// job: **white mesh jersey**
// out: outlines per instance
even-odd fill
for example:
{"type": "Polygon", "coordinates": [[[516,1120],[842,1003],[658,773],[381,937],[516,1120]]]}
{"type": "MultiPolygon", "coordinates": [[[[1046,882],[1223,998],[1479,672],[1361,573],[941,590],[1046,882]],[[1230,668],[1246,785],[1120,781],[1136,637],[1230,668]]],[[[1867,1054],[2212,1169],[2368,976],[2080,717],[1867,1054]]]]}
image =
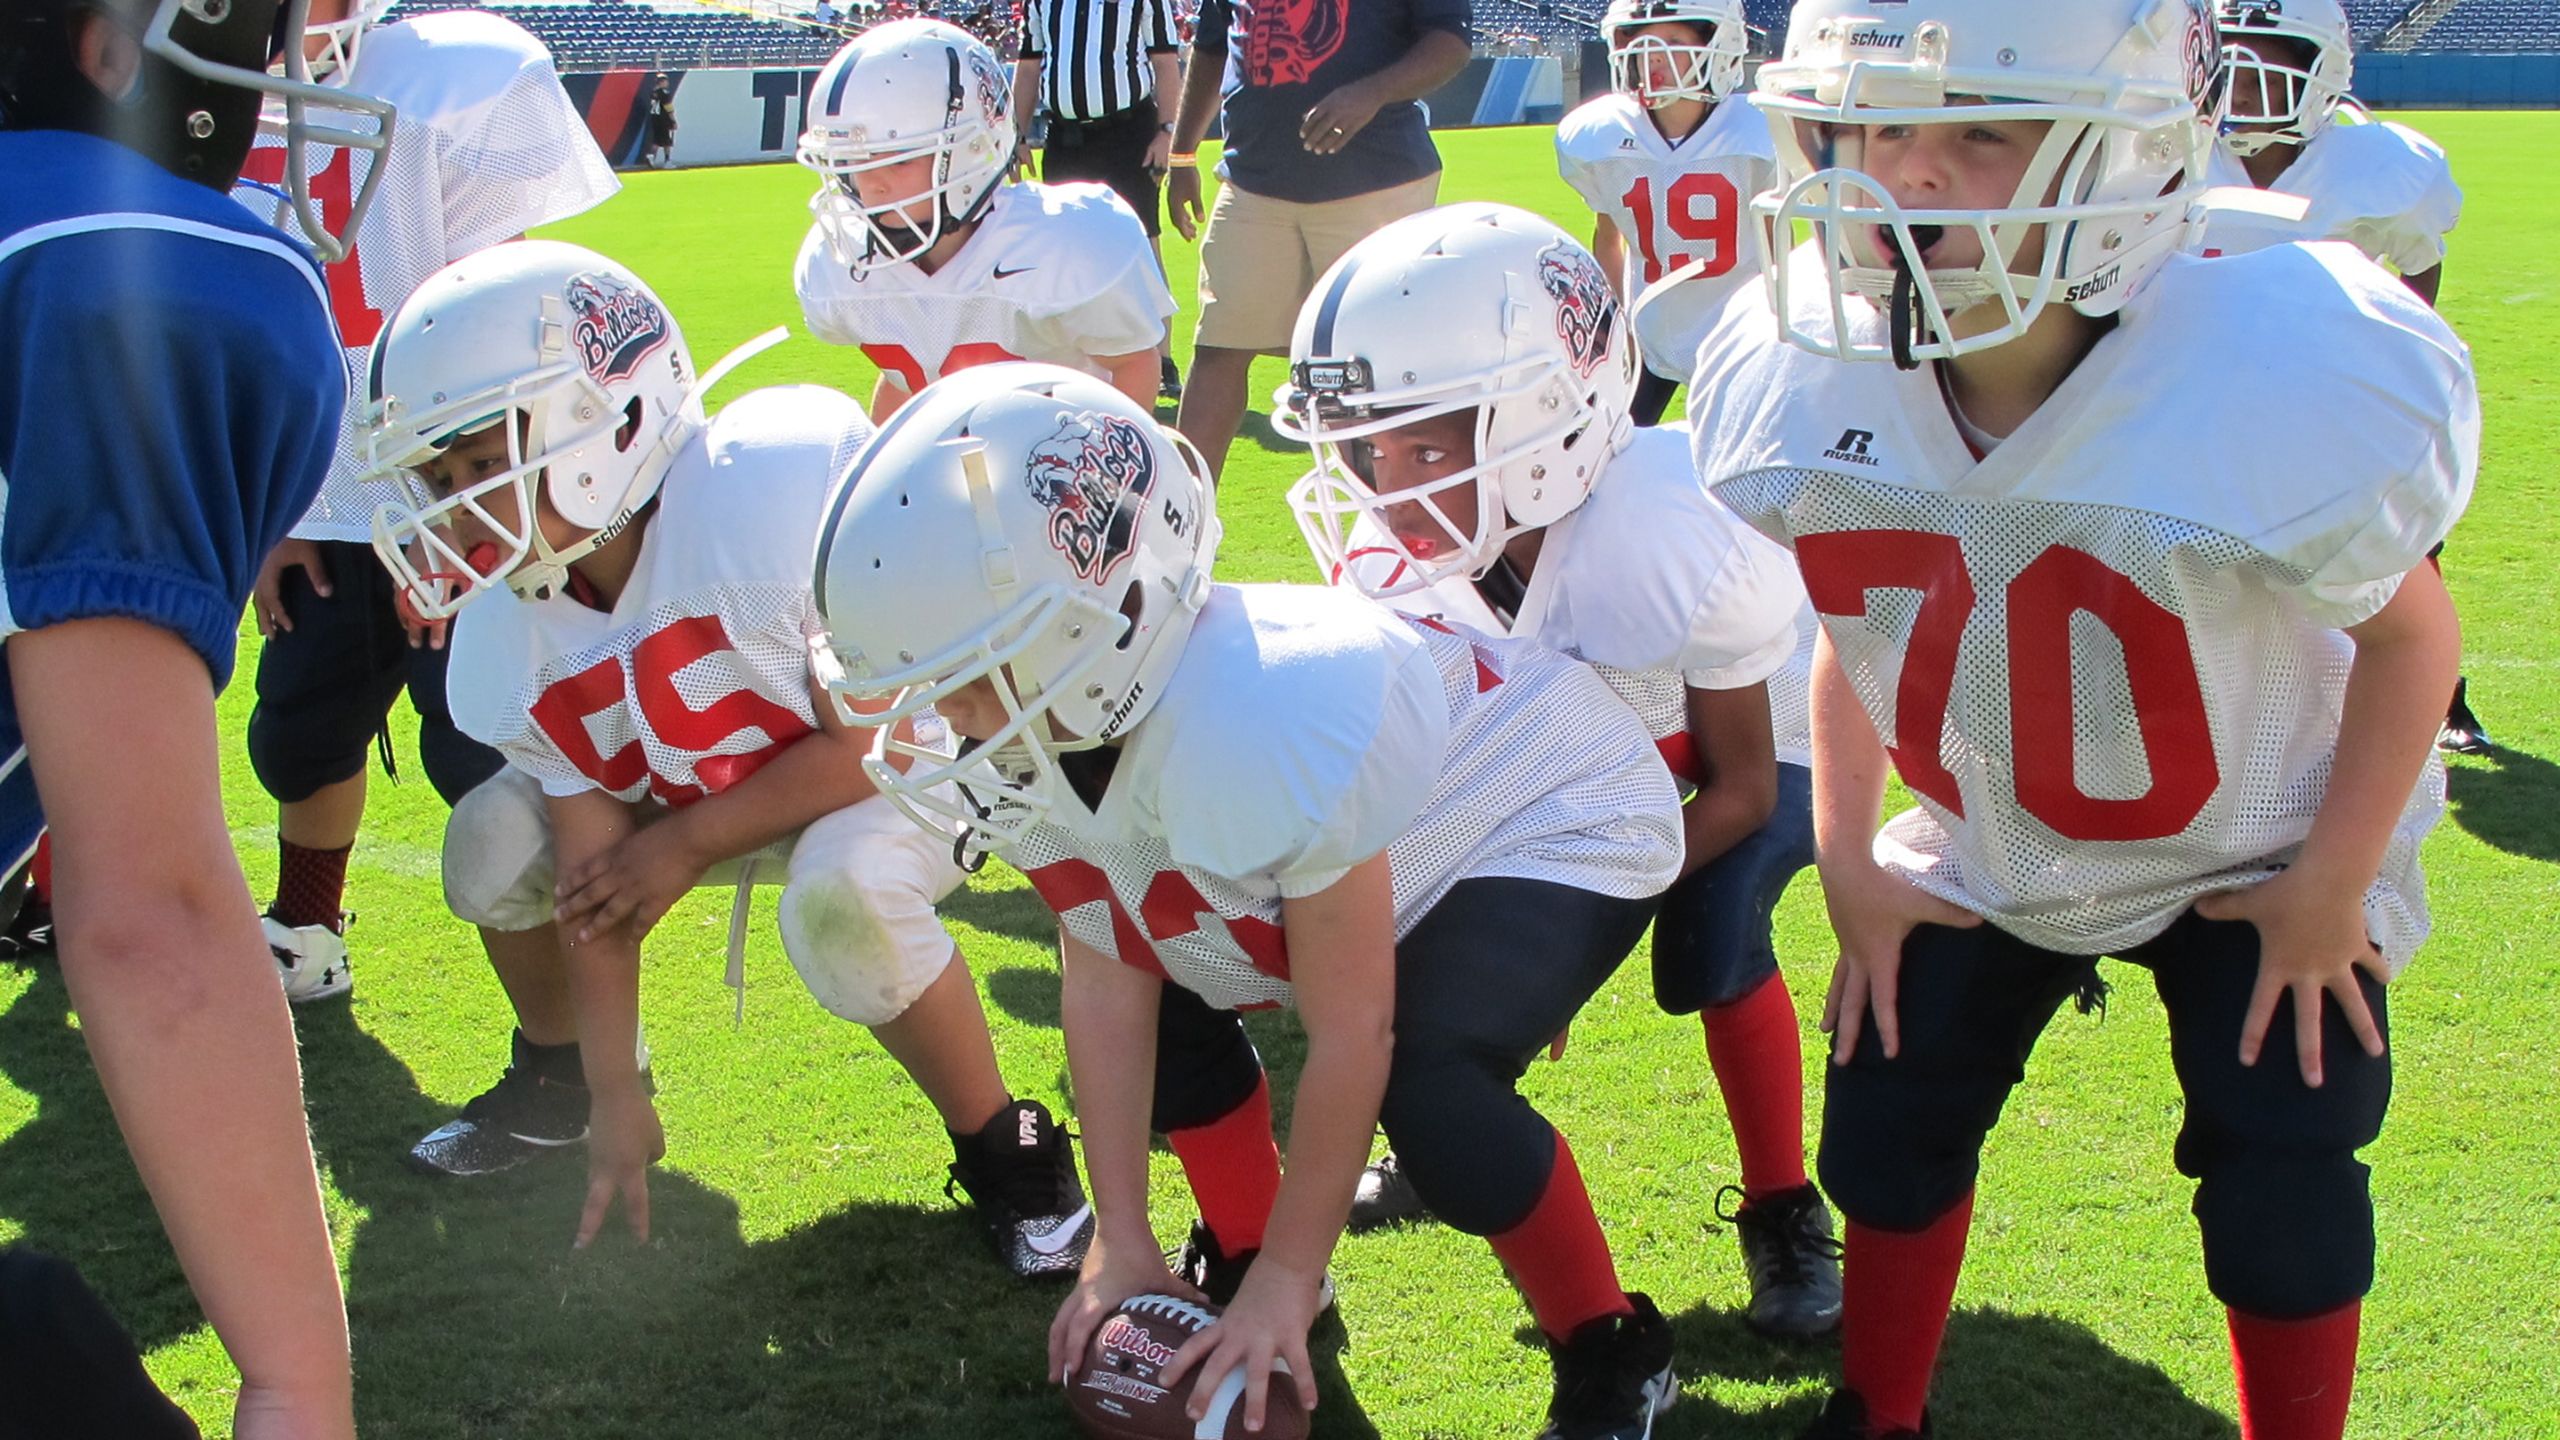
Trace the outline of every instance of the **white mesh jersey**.
{"type": "MultiPolygon", "coordinates": [[[[2207,253],[2235,254],[2293,240],[2343,240],[2404,274],[2420,273],[2440,266],[2447,252],[2446,236],[2458,223],[2463,198],[2443,150],[2423,134],[2399,124],[2375,120],[2353,123],[2343,119],[2324,128],[2302,149],[2271,189],[2308,200],[2310,208],[2299,223],[2243,214],[2216,214],[2206,229],[2207,253]]],[[[2237,170],[2237,162],[2224,151],[2219,157],[2237,170]]]]}
{"type": "Polygon", "coordinates": [[[1517,876],[1629,899],[1659,894],[1674,878],[1682,853],[1676,794],[1659,755],[1629,713],[1589,669],[1527,641],[1490,638],[1451,624],[1396,616],[1350,592],[1309,586],[1217,586],[1156,706],[1130,733],[1096,811],[1068,796],[1004,858],[1022,869],[1076,939],[1233,1009],[1283,1004],[1291,999],[1280,901],[1319,892],[1380,851],[1389,854],[1399,940],[1461,879],[1517,876]]]}
{"type": "MultiPolygon", "coordinates": [[[[1589,665],[1634,710],[1684,787],[1700,778],[1687,709],[1687,691],[1768,684],[1779,759],[1808,764],[1807,682],[1815,622],[1792,556],[1752,529],[1698,482],[1685,425],[1638,428],[1626,448],[1611,458],[1584,504],[1547,528],[1515,614],[1504,616],[1475,585],[1457,577],[1385,602],[1408,614],[1433,615],[1494,634],[1528,637],[1589,665]]],[[[1350,567],[1402,565],[1400,557],[1355,543],[1350,567]]]]}
{"type": "Polygon", "coordinates": [[[1748,201],[1776,182],[1774,150],[1765,115],[1739,95],[1722,100],[1692,134],[1675,146],[1666,139],[1643,106],[1620,92],[1597,96],[1568,114],[1556,130],[1555,147],[1560,175],[1596,214],[1611,221],[1626,244],[1628,271],[1621,292],[1632,302],[1643,288],[1695,259],[1706,261],[1701,275],[1650,300],[1635,321],[1646,364],[1664,375],[1683,376],[1712,317],[1727,296],[1753,279],[1760,270],[1759,245],[1748,235],[1748,201]]]}
{"type": "MultiPolygon", "coordinates": [[[[541,42],[511,21],[481,11],[445,11],[368,31],[347,85],[397,106],[397,126],[386,169],[347,258],[327,270],[333,310],[344,349],[350,392],[335,462],[321,494],[293,534],[299,538],[366,542],[377,507],[406,499],[390,481],[361,486],[365,384],[372,344],[391,312],[441,266],[532,229],[589,210],[620,188],[541,42]]],[[[311,146],[312,197],[333,229],[340,227],[373,161],[346,149],[311,146]]],[[[259,215],[291,231],[290,205],[283,197],[283,142],[262,134],[234,194],[259,215]]]]}
{"type": "MultiPolygon", "coordinates": [[[[1696,384],[1700,473],[1748,520],[1792,547],[1845,672],[1921,805],[1889,821],[1875,846],[1880,861],[2037,946],[2074,953],[2113,953],[2158,934],[2202,892],[2261,880],[2293,857],[2325,795],[2352,646],[2342,631],[2379,611],[2467,504],[2477,467],[2480,409],[2467,349],[2424,304],[2344,245],[2289,245],[2230,259],[2174,256],[2037,414],[1978,464],[1955,428],[1931,370],[1829,361],[1785,344],[1765,303],[1731,305],[1702,349],[1696,384]],[[2317,427],[2234,398],[2321,395],[2317,427]]],[[[2431,755],[2364,903],[2372,937],[2396,972],[2428,929],[2417,847],[2443,807],[2443,771],[2431,755]]],[[[1796,253],[1808,272],[1803,324],[1826,324],[1819,256],[1796,253]]]]}
{"type": "Polygon", "coordinates": [[[1083,182],[1053,185],[1019,182],[1003,186],[959,251],[931,275],[910,262],[875,267],[858,276],[834,259],[822,231],[812,226],[796,260],[794,283],[810,332],[824,342],[857,346],[884,371],[898,376],[911,393],[953,371],[980,364],[1019,359],[1058,364],[1108,380],[1095,358],[1155,349],[1175,308],[1136,214],[1106,186],[1083,182]]]}
{"type": "Polygon", "coordinates": [[[818,726],[811,693],[811,646],[825,634],[812,593],[811,549],[832,483],[872,432],[858,402],[815,385],[760,389],[731,402],[677,457],[663,484],[637,566],[611,612],[598,611],[565,594],[536,603],[502,589],[465,608],[454,622],[448,688],[454,719],[466,733],[496,748],[556,797],[592,790],[679,806],[733,786],[818,726]]]}

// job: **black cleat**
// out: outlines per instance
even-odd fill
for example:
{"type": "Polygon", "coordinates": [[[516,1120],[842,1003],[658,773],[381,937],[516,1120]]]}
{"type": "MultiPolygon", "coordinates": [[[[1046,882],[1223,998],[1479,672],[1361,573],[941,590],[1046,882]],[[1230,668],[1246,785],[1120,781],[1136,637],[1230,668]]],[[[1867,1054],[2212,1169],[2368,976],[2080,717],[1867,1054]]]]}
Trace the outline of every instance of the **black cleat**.
{"type": "Polygon", "coordinates": [[[973,1136],[954,1138],[956,1155],[945,1188],[947,1198],[963,1192],[986,1225],[998,1258],[1018,1277],[1072,1276],[1079,1272],[1093,1235],[1093,1215],[1081,1186],[1069,1137],[1040,1102],[1016,1099],[973,1136]]]}
{"type": "Polygon", "coordinates": [[[1355,1192],[1347,1227],[1353,1234],[1432,1218],[1413,1184],[1402,1169],[1399,1158],[1390,1149],[1364,1169],[1355,1192]]]}
{"type": "Polygon", "coordinates": [[[1647,1295],[1628,1292],[1633,1314],[1607,1316],[1584,1323],[1563,1341],[1548,1340],[1555,1385],[1546,1423],[1537,1440],[1649,1440],[1656,1418],[1677,1399],[1677,1380],[1672,1368],[1673,1338],[1670,1326],[1647,1295]]]}
{"type": "Polygon", "coordinates": [[[547,1155],[583,1145],[588,1135],[590,1098],[575,1046],[532,1047],[518,1031],[511,1040],[511,1062],[495,1085],[468,1102],[457,1117],[423,1137],[406,1156],[410,1168],[433,1176],[474,1177],[506,1171],[547,1155]]]}
{"type": "MultiPolygon", "coordinates": [[[[1169,1263],[1175,1275],[1203,1293],[1214,1304],[1222,1308],[1234,1301],[1248,1270],[1260,1252],[1258,1248],[1227,1256],[1204,1221],[1195,1220],[1183,1248],[1169,1263]]],[[[1335,1300],[1334,1282],[1329,1270],[1320,1280],[1319,1314],[1332,1307],[1335,1300]]]]}
{"type": "Polygon", "coordinates": [[[1843,1310],[1842,1246],[1834,1237],[1830,1214],[1815,1186],[1811,1182],[1752,1204],[1738,1187],[1726,1186],[1717,1194],[1717,1217],[1735,1226],[1752,1291],[1745,1321],[1758,1333],[1778,1339],[1811,1339],[1837,1330],[1843,1310]],[[1738,1208],[1728,1211],[1723,1207],[1726,1196],[1732,1196],[1738,1208]]]}
{"type": "Polygon", "coordinates": [[[1842,1388],[1831,1394],[1823,1410],[1810,1427],[1798,1433],[1797,1440],[1930,1440],[1932,1430],[1925,1412],[1920,1430],[1895,1429],[1873,1437],[1868,1427],[1867,1405],[1861,1396],[1842,1388]]]}
{"type": "Polygon", "coordinates": [[[2446,717],[2436,740],[2436,747],[2441,753],[2478,756],[2491,753],[2495,747],[2487,731],[2467,702],[2467,677],[2460,677],[2446,717]]]}

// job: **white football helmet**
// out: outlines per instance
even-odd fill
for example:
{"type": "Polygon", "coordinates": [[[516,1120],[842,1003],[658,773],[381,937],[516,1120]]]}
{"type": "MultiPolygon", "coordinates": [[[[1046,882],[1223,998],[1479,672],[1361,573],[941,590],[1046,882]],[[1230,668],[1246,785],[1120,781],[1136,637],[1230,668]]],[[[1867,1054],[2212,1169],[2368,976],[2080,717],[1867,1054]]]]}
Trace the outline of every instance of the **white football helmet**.
{"type": "Polygon", "coordinates": [[[1771,115],[1781,186],[1755,199],[1773,302],[1789,341],[1841,359],[1891,359],[1906,368],[2011,341],[2056,300],[2092,317],[2109,314],[2189,235],[2221,104],[2222,54],[2208,0],[1800,0],[1793,12],[1783,57],[1762,67],[1753,101],[1771,115]],[[2038,120],[2052,122],[2008,206],[1985,209],[1908,209],[1860,167],[1865,127],[2038,120]],[[1952,226],[1979,238],[1982,261],[1962,267],[1927,268],[1922,253],[1952,226]],[[1806,326],[1791,289],[1814,273],[1827,280],[1829,334],[1806,326]],[[1852,297],[1886,311],[1887,336],[1879,342],[1853,339],[1852,297]],[[1984,303],[2000,306],[1999,324],[1959,339],[1951,318],[1984,303]],[[1786,263],[1799,226],[1810,227],[1817,266],[1786,263]],[[2040,230],[2046,239],[2033,273],[2017,273],[2019,255],[2040,230]]]}
{"type": "Polygon", "coordinates": [[[1130,732],[1158,700],[1208,593],[1220,532],[1209,469],[1192,445],[1107,383],[1054,365],[1008,362],[965,369],[926,387],[882,428],[839,482],[817,544],[815,590],[835,662],[820,668],[846,722],[882,727],[864,769],[879,790],[925,827],[945,835],[954,819],[969,828],[962,844],[978,854],[1017,842],[1057,803],[1057,754],[1094,748],[1130,732]],[[991,678],[1010,718],[999,734],[962,745],[957,756],[898,738],[893,726],[980,677],[991,678]],[[852,703],[885,701],[887,708],[861,714],[852,703]]]}
{"type": "Polygon", "coordinates": [[[2233,153],[2246,158],[2279,143],[2306,144],[2328,125],[2351,88],[2354,59],[2353,37],[2348,17],[2338,0],[2220,0],[2218,11],[2229,78],[2232,113],[2223,120],[2224,141],[2233,153]],[[2293,42],[2309,55],[2307,66],[2259,55],[2237,41],[2261,37],[2293,42]]]}
{"type": "Polygon", "coordinates": [[[1510,205],[1476,202],[1444,206],[1391,222],[1348,250],[1319,280],[1298,317],[1292,339],[1290,381],[1274,395],[1273,428],[1314,448],[1316,465],[1288,494],[1302,532],[1329,581],[1351,578],[1375,596],[1405,594],[1454,575],[1474,579],[1489,570],[1509,539],[1562,518],[1583,502],[1607,459],[1629,439],[1638,354],[1606,272],[1582,244],[1549,221],[1510,205]],[[1475,462],[1446,477],[1381,497],[1372,489],[1363,439],[1421,420],[1471,409],[1475,416],[1475,462]],[[1389,513],[1411,506],[1441,531],[1421,553],[1388,526],[1389,513]],[[1435,497],[1472,482],[1474,512],[1452,515],[1435,497]],[[1402,565],[1345,567],[1372,546],[1384,546],[1402,565]]]}
{"type": "Polygon", "coordinates": [[[1651,110],[1681,100],[1719,101],[1740,86],[1749,51],[1749,33],[1742,0],[1610,0],[1599,29],[1609,51],[1613,88],[1651,110]],[[1664,21],[1695,25],[1705,40],[1699,45],[1675,45],[1658,36],[1631,33],[1664,21]],[[1669,86],[1653,85],[1649,60],[1657,55],[1668,61],[1673,80],[1669,86]]]}
{"type": "Polygon", "coordinates": [[[368,479],[393,477],[414,499],[382,506],[373,519],[373,545],[419,619],[441,619],[502,582],[526,599],[546,599],[564,586],[569,565],[618,533],[655,494],[675,456],[705,423],[699,395],[720,372],[698,381],[681,332],[656,295],[631,271],[599,254],[564,242],[525,240],[495,246],[446,266],[427,279],[390,317],[371,351],[366,410],[368,479]],[[505,470],[438,496],[415,470],[458,438],[505,423],[510,446],[505,470]],[[584,534],[557,548],[543,535],[538,517],[544,506],[584,534]],[[489,501],[512,495],[512,517],[491,511],[489,501]],[[466,515],[481,538],[458,536],[453,526],[466,515]]]}
{"type": "MultiPolygon", "coordinates": [[[[307,34],[324,42],[322,53],[308,62],[310,77],[319,82],[342,82],[353,70],[363,37],[381,21],[399,0],[350,0],[345,15],[336,21],[312,23],[307,26],[307,34]]],[[[275,73],[282,73],[281,61],[275,73]]]]}
{"type": "Polygon", "coordinates": [[[912,18],[875,26],[844,46],[817,74],[808,98],[807,123],[796,158],[822,178],[810,205],[834,257],[856,272],[920,257],[950,228],[978,220],[1011,170],[1016,144],[1006,68],[989,47],[963,30],[937,20],[912,18]],[[855,176],[923,156],[934,158],[926,189],[883,205],[865,206],[857,192],[855,176]],[[919,201],[931,203],[932,213],[919,224],[906,212],[919,201]]]}

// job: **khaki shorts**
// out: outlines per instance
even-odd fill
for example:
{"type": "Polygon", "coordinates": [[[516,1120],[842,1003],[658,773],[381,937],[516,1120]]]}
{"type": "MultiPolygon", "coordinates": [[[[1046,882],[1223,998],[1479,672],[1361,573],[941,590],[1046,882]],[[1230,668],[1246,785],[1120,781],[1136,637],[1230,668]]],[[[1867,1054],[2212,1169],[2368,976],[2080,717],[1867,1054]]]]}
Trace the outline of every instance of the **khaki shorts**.
{"type": "Polygon", "coordinates": [[[1285,354],[1298,312],[1317,280],[1347,249],[1389,222],[1430,208],[1437,202],[1439,171],[1401,185],[1329,202],[1291,202],[1258,195],[1230,183],[1219,188],[1200,245],[1198,345],[1285,354]]]}

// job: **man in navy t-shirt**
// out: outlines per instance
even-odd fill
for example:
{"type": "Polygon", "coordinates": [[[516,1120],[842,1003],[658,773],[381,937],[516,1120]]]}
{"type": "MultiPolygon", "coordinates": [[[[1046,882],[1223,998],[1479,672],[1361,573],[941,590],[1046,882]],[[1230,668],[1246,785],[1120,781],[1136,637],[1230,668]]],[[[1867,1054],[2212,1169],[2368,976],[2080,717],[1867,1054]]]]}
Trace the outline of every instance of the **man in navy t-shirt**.
{"type": "Polygon", "coordinates": [[[1202,0],[1191,46],[1168,183],[1168,210],[1185,239],[1198,235],[1203,198],[1194,155],[1221,100],[1224,117],[1223,185],[1201,237],[1198,328],[1192,377],[1183,397],[1178,426],[1219,469],[1245,409],[1248,367],[1256,353],[1286,354],[1296,313],[1317,278],[1345,251],[1379,226],[1435,204],[1441,165],[1417,100],[1456,76],[1470,55],[1471,0],[1202,0]]]}
{"type": "MultiPolygon", "coordinates": [[[[61,971],[108,1098],[202,1308],[241,1370],[236,1434],[353,1437],[350,1368],[338,1277],[306,1131],[292,1026],[223,817],[214,694],[231,675],[242,608],[262,559],[307,507],[331,460],[345,387],[324,279],[308,251],[228,199],[268,94],[285,95],[388,131],[388,108],[265,74],[280,46],[304,42],[273,0],[185,8],[178,0],[13,0],[0,21],[0,355],[0,862],[24,862],[50,820],[61,971]]],[[[42,1269],[10,1261],[0,1276],[37,1276],[41,1291],[10,1297],[0,1335],[7,1434],[194,1435],[192,1423],[151,1392],[139,1364],[99,1347],[99,1314],[42,1269]]]]}

